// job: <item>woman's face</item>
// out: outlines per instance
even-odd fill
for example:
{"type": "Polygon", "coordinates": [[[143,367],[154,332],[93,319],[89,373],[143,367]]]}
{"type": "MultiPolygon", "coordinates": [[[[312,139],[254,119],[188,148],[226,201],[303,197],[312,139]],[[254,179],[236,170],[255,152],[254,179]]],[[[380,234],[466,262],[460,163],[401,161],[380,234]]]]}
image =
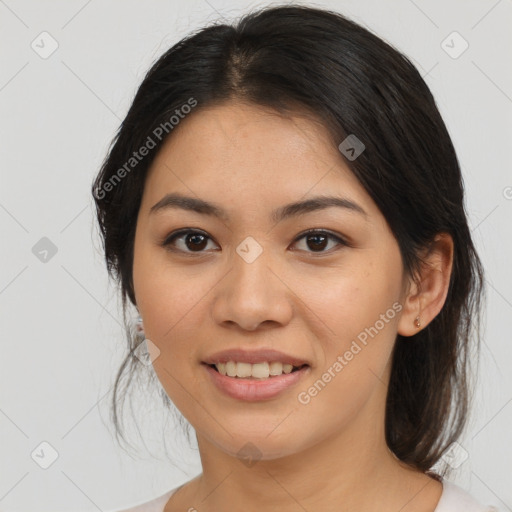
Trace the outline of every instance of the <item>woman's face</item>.
{"type": "Polygon", "coordinates": [[[333,437],[374,436],[383,420],[392,349],[400,326],[401,308],[408,287],[397,242],[380,211],[347,167],[344,157],[329,141],[326,130],[301,116],[287,119],[256,106],[232,103],[196,112],[185,118],[160,150],[148,173],[136,228],[133,272],[135,295],[147,338],[161,351],[152,364],[167,394],[195,429],[200,441],[231,455],[251,450],[264,460],[301,452],[333,437]],[[265,378],[224,376],[204,363],[229,360],[246,364],[228,364],[229,371],[252,372],[259,376],[282,372],[279,363],[308,364],[301,370],[265,378]],[[161,199],[170,193],[214,204],[219,217],[205,209],[194,211],[161,199]],[[340,206],[283,208],[287,205],[329,196],[347,201],[340,206]],[[170,241],[170,234],[185,228],[191,230],[170,241]],[[242,351],[224,358],[215,354],[227,350],[242,351]],[[253,354],[260,350],[276,350],[283,354],[253,354]],[[320,233],[303,235],[312,228],[320,233]]]}

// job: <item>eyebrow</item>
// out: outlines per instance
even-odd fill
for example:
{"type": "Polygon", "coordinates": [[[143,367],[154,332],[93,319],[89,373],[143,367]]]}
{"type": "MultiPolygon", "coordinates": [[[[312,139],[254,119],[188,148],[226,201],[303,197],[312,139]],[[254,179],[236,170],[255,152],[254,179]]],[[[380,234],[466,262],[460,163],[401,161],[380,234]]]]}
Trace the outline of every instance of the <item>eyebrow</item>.
{"type": "MultiPolygon", "coordinates": [[[[360,205],[348,199],[334,196],[316,196],[307,200],[290,203],[271,211],[270,218],[272,222],[279,222],[288,218],[333,207],[343,208],[357,213],[367,218],[368,214],[360,205]]],[[[216,218],[228,220],[227,212],[218,205],[201,199],[187,196],[177,193],[171,193],[166,195],[150,208],[150,214],[170,209],[176,208],[216,217],[216,218]]]]}

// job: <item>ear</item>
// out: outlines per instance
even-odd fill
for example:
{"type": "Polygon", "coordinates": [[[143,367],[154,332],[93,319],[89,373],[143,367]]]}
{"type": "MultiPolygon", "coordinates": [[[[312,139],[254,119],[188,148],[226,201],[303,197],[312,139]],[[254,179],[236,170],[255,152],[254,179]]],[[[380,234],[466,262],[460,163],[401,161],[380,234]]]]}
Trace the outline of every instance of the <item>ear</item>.
{"type": "Polygon", "coordinates": [[[449,287],[453,261],[453,250],[454,246],[452,237],[447,233],[439,233],[422,255],[421,269],[415,279],[410,276],[405,297],[403,303],[403,309],[398,325],[398,334],[405,336],[412,336],[428,325],[440,312],[445,302],[449,287]],[[421,326],[417,326],[417,317],[421,326]]]}

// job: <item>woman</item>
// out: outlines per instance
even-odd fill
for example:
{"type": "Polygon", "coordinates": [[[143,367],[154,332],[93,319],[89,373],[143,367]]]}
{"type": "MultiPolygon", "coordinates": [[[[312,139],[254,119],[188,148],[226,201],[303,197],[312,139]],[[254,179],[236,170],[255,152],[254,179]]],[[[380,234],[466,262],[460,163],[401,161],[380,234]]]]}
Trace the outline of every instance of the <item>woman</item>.
{"type": "MultiPolygon", "coordinates": [[[[234,503],[239,510],[341,510],[422,512],[489,511],[460,488],[444,480],[447,470],[433,469],[464,431],[468,410],[468,352],[478,333],[483,274],[465,215],[462,177],[454,147],[427,85],[407,58],[364,28],[335,13],[314,8],[282,6],[247,14],[236,26],[218,25],[204,28],[170,48],[149,70],[119,131],[93,187],[108,269],[120,282],[125,312],[128,299],[141,316],[151,362],[166,395],[195,429],[203,472],[191,481],[134,510],[180,510],[219,511],[234,503]]],[[[135,337],[116,381],[116,393],[126,370],[130,376],[141,368],[140,337],[135,337]]],[[[117,404],[114,392],[114,418],[117,425],[117,404]]]]}

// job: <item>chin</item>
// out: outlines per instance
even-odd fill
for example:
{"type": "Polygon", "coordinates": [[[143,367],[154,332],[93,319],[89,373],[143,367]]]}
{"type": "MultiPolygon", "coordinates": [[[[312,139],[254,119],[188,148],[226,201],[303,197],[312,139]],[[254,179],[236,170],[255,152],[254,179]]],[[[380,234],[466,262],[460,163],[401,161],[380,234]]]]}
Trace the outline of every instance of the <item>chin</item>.
{"type": "Polygon", "coordinates": [[[302,451],[302,445],[308,443],[303,443],[294,434],[284,430],[278,435],[274,432],[269,435],[269,432],[272,432],[272,428],[265,428],[258,432],[253,431],[247,434],[230,436],[223,431],[222,439],[208,437],[208,440],[224,453],[230,456],[238,458],[249,467],[259,460],[275,460],[294,455],[302,451]]]}

